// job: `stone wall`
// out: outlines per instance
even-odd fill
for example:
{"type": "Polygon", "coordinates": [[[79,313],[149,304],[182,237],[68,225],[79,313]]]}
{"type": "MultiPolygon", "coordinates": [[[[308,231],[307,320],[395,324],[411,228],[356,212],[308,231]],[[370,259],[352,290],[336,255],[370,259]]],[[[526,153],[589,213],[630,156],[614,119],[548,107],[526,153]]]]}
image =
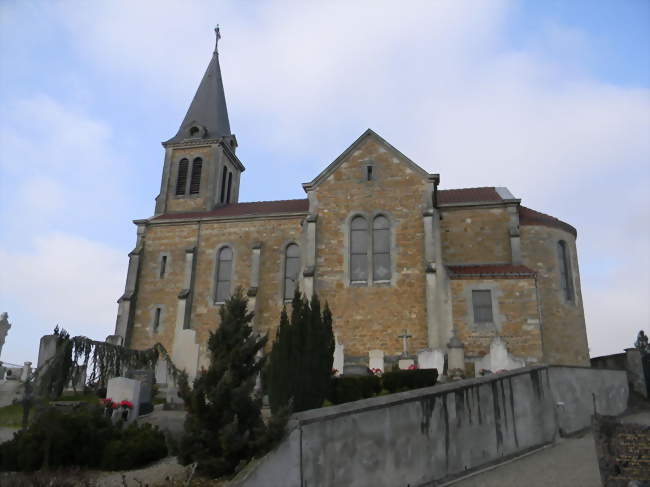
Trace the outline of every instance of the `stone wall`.
{"type": "Polygon", "coordinates": [[[508,232],[510,217],[506,208],[475,208],[455,209],[443,208],[441,224],[443,257],[446,265],[462,264],[511,263],[511,256],[510,240],[508,232]]]}
{"type": "Polygon", "coordinates": [[[423,213],[430,199],[430,184],[421,172],[416,172],[403,157],[374,138],[366,138],[342,163],[332,174],[310,193],[311,213],[317,212],[316,289],[323,301],[327,299],[333,312],[335,330],[345,347],[346,355],[367,357],[368,350],[381,349],[388,355],[396,355],[402,352],[402,342],[398,337],[406,328],[412,336],[411,351],[427,347],[426,302],[423,213]],[[360,286],[351,285],[348,274],[349,234],[349,221],[356,214],[365,215],[371,227],[373,216],[383,213],[391,222],[391,254],[392,276],[390,283],[379,283],[360,286]],[[367,181],[366,166],[371,163],[373,167],[372,179],[367,181]]]}
{"type": "MultiPolygon", "coordinates": [[[[602,371],[591,371],[586,375],[579,375],[583,368],[545,367],[535,366],[516,371],[370,399],[296,414],[287,437],[277,448],[238,476],[233,485],[239,487],[284,487],[345,485],[351,487],[357,486],[436,485],[553,442],[557,438],[558,426],[555,409],[558,401],[570,406],[591,399],[593,391],[601,408],[618,415],[626,408],[627,390],[624,372],[605,376],[602,371]],[[572,384],[588,382],[578,388],[562,387],[563,380],[572,384]],[[554,368],[562,372],[553,375],[554,368]]],[[[592,412],[578,408],[573,427],[589,422],[592,412]]]]}
{"type": "Polygon", "coordinates": [[[544,351],[544,361],[553,364],[578,365],[589,365],[589,356],[576,246],[574,236],[568,232],[554,227],[525,225],[521,227],[521,243],[523,263],[536,272],[541,310],[542,328],[542,339],[544,351]],[[561,289],[557,245],[560,240],[564,240],[568,245],[574,293],[574,300],[566,301],[561,289]]]}
{"type": "Polygon", "coordinates": [[[535,280],[531,278],[505,278],[503,279],[454,279],[450,281],[453,310],[453,322],[459,338],[465,344],[465,357],[469,360],[479,358],[489,352],[491,340],[496,336],[500,336],[506,341],[509,352],[529,362],[541,361],[542,355],[541,334],[535,280]],[[491,289],[493,301],[493,323],[474,323],[471,296],[474,289],[491,289]]]}

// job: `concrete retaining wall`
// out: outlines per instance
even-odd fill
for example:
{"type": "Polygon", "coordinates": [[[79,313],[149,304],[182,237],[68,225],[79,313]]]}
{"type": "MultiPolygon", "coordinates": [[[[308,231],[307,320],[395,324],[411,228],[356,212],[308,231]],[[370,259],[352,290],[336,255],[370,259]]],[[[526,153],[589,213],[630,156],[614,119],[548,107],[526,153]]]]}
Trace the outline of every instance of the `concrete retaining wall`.
{"type": "Polygon", "coordinates": [[[433,485],[552,442],[559,431],[573,432],[588,425],[593,409],[589,407],[595,394],[598,411],[607,414],[621,414],[627,404],[627,386],[624,372],[574,367],[556,367],[536,366],[500,374],[365,400],[301,413],[294,415],[289,435],[278,448],[251,466],[237,478],[234,484],[241,487],[389,486],[416,486],[433,485]],[[562,402],[562,412],[557,409],[556,402],[562,402]]]}

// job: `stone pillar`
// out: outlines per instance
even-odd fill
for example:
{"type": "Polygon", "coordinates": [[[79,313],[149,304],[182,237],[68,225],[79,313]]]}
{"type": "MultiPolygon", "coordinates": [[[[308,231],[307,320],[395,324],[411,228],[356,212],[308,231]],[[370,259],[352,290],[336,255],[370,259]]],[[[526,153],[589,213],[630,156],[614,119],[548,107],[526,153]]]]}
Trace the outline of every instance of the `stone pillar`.
{"type": "Polygon", "coordinates": [[[448,371],[447,373],[450,378],[456,379],[463,378],[465,373],[464,350],[464,346],[463,344],[454,333],[447,345],[448,351],[448,371]]]}
{"type": "Polygon", "coordinates": [[[4,312],[0,315],[0,356],[2,355],[2,351],[5,340],[11,325],[8,320],[8,313],[4,312]]]}
{"type": "Polygon", "coordinates": [[[177,313],[175,329],[175,334],[172,352],[172,358],[175,364],[178,368],[186,371],[191,382],[195,377],[198,369],[199,351],[199,346],[196,342],[196,332],[190,328],[191,306],[194,267],[196,248],[192,247],[185,250],[185,271],[183,288],[178,296],[177,307],[177,313]]]}
{"type": "Polygon", "coordinates": [[[626,355],[625,362],[625,366],[628,378],[628,382],[630,383],[633,390],[644,397],[648,398],[648,388],[646,384],[646,380],[643,368],[643,356],[641,351],[636,348],[625,348],[626,355]]]}
{"type": "Polygon", "coordinates": [[[522,261],[520,231],[518,207],[515,205],[512,206],[508,206],[507,210],[509,215],[509,232],[511,251],[511,263],[514,265],[521,265],[522,261]]]}
{"type": "Polygon", "coordinates": [[[39,369],[55,355],[57,346],[58,335],[50,334],[52,335],[45,335],[41,338],[39,348],[39,352],[37,366],[39,369]]]}
{"type": "Polygon", "coordinates": [[[129,263],[127,273],[127,277],[124,294],[118,300],[118,312],[115,330],[115,335],[122,337],[122,345],[126,342],[127,335],[132,324],[132,316],[134,309],[134,301],[137,288],[142,250],[143,246],[145,227],[144,223],[139,223],[137,227],[137,239],[135,248],[129,255],[129,263]]]}
{"type": "MultiPolygon", "coordinates": [[[[258,290],[261,259],[261,252],[262,244],[258,242],[253,244],[252,248],[250,286],[247,292],[248,300],[248,310],[255,313],[256,309],[256,298],[258,290]]],[[[253,325],[254,329],[257,319],[257,314],[255,314],[253,320],[254,320],[253,325]]]]}
{"type": "Polygon", "coordinates": [[[20,382],[24,382],[30,377],[32,369],[31,367],[32,363],[33,362],[24,362],[24,364],[20,378],[20,382]]]}
{"type": "Polygon", "coordinates": [[[302,291],[309,300],[311,298],[314,292],[314,280],[316,261],[316,227],[317,215],[311,213],[306,219],[306,223],[307,227],[306,231],[305,260],[305,264],[303,274],[303,282],[302,291]]]}

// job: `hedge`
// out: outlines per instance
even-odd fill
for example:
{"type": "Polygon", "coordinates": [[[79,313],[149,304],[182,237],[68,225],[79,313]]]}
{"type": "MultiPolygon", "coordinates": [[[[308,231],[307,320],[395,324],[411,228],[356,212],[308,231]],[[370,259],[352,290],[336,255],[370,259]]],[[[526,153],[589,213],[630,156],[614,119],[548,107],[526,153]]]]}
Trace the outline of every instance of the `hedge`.
{"type": "Polygon", "coordinates": [[[407,390],[433,386],[437,382],[438,373],[437,369],[417,369],[413,370],[401,370],[383,373],[382,382],[383,388],[392,393],[407,390]]]}

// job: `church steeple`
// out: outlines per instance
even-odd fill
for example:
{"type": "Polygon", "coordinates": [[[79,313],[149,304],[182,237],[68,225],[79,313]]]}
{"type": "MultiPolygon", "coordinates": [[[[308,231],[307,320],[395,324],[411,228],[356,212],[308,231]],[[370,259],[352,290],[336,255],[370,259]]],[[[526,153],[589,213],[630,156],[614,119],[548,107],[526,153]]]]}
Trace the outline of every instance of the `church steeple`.
{"type": "Polygon", "coordinates": [[[217,26],[215,48],[209,64],[177,134],[162,145],[166,148],[160,192],[156,200],[155,214],[210,211],[219,206],[238,202],[240,177],[245,168],[235,154],[237,143],[235,136],[231,133],[229,122],[218,54],[219,29],[217,26]]]}
{"type": "Polygon", "coordinates": [[[213,55],[184,119],[176,135],[172,138],[165,142],[165,144],[180,142],[187,139],[214,139],[231,136],[228,114],[218,54],[218,42],[220,38],[220,33],[218,25],[215,29],[216,39],[213,55]]]}

